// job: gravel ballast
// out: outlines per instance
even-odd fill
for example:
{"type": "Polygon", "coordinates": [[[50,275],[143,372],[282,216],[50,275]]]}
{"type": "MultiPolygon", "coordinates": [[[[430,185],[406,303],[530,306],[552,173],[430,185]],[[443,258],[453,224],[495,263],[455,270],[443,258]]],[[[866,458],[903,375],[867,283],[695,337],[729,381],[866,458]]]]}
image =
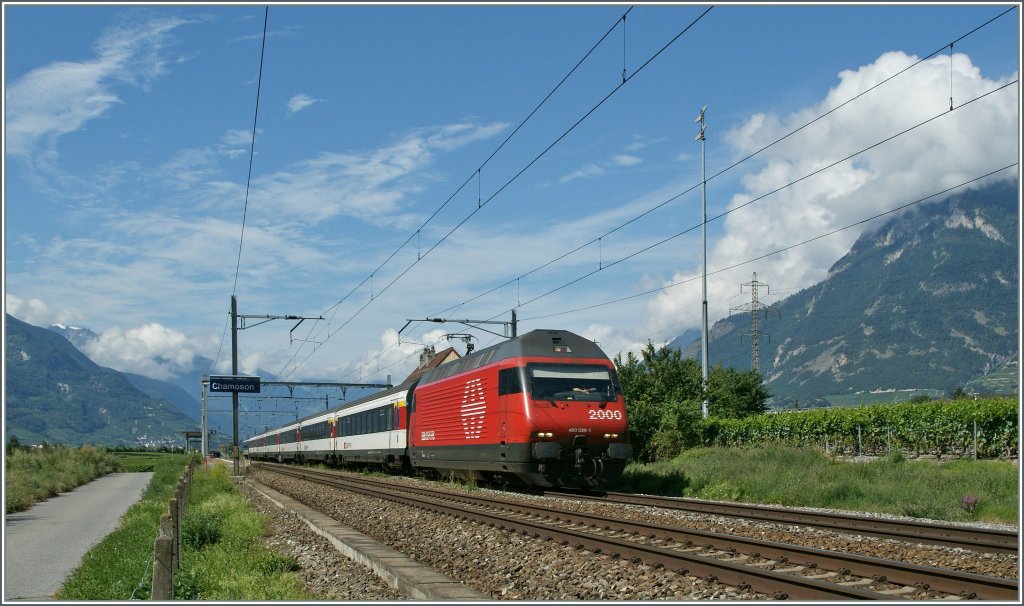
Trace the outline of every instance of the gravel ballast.
{"type": "MultiPolygon", "coordinates": [[[[377,499],[355,495],[260,470],[253,478],[314,508],[351,527],[497,600],[695,600],[718,599],[743,600],[765,599],[771,597],[696,578],[541,541],[517,534],[377,499]]],[[[577,511],[606,512],[612,507],[619,517],[678,524],[682,519],[688,527],[810,546],[1009,578],[1017,578],[1017,559],[1015,555],[977,553],[957,549],[911,544],[854,535],[842,535],[790,525],[772,524],[649,508],[546,498],[546,505],[577,511]]],[[[502,493],[509,500],[535,500],[540,497],[502,493]]],[[[411,478],[392,478],[392,482],[421,482],[411,478]]],[[[432,483],[430,487],[443,489],[444,484],[432,483]]]]}

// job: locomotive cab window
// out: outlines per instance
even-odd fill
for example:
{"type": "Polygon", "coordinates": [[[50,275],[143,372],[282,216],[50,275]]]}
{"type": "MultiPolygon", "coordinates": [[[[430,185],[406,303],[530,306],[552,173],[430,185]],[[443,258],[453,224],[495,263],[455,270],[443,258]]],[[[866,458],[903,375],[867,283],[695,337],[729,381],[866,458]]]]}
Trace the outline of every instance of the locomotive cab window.
{"type": "Polygon", "coordinates": [[[499,384],[498,391],[499,395],[506,395],[520,393],[523,391],[521,372],[522,368],[517,367],[499,370],[499,384]]]}
{"type": "Polygon", "coordinates": [[[617,396],[616,382],[607,367],[595,365],[547,364],[532,364],[527,367],[530,393],[534,400],[560,400],[605,402],[615,400],[617,396]]]}

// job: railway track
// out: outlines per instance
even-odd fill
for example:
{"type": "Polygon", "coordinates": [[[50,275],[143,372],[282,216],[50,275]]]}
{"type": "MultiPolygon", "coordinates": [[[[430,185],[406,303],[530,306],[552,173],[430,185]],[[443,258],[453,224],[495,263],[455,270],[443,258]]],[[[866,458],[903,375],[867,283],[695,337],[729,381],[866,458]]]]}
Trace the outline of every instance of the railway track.
{"type": "Polygon", "coordinates": [[[836,513],[803,511],[794,509],[735,503],[724,503],[692,499],[610,492],[603,495],[591,495],[570,491],[544,491],[548,494],[584,500],[645,506],[786,524],[793,524],[849,533],[987,552],[1015,554],[1019,552],[1019,532],[906,520],[900,520],[836,513]]]}
{"type": "Polygon", "coordinates": [[[1018,581],[879,559],[663,525],[636,523],[542,506],[525,505],[479,495],[453,493],[430,488],[403,486],[324,471],[260,464],[265,470],[454,516],[607,555],[747,589],[780,599],[790,598],[809,600],[896,599],[903,597],[933,598],[937,595],[1004,600],[1017,600],[1018,581]]]}

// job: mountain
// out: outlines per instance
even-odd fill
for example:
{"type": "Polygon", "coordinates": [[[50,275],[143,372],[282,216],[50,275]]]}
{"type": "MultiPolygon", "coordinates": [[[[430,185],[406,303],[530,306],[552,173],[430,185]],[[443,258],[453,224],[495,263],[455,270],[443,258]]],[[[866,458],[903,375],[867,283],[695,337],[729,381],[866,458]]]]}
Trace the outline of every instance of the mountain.
{"type": "Polygon", "coordinates": [[[98,339],[98,335],[87,328],[74,327],[61,324],[54,324],[49,329],[63,336],[77,348],[82,351],[84,345],[90,342],[98,339]]]}
{"type": "MultiPolygon", "coordinates": [[[[1018,362],[1018,320],[1019,196],[1017,182],[998,184],[949,196],[941,201],[919,205],[863,234],[844,257],[833,265],[825,280],[774,304],[779,314],[761,312],[761,330],[759,365],[775,401],[855,398],[870,399],[870,393],[929,390],[936,395],[961,387],[998,386],[1002,392],[1017,393],[1017,381],[995,381],[978,381],[987,374],[1018,362]]],[[[717,321],[709,332],[709,363],[749,369],[751,362],[751,314],[742,313],[717,321]]],[[[699,338],[682,347],[684,355],[700,358],[699,338]]],[[[759,274],[759,281],[770,283],[772,276],[759,274]]]]}
{"type": "MultiPolygon", "coordinates": [[[[170,376],[163,380],[127,372],[122,373],[131,384],[151,398],[165,400],[175,405],[178,410],[199,424],[202,416],[201,397],[202,392],[201,381],[214,365],[213,361],[197,354],[188,366],[182,367],[161,358],[155,359],[170,376]]],[[[226,394],[209,394],[208,399],[208,428],[214,436],[232,436],[232,418],[230,412],[230,403],[225,403],[226,394]]],[[[58,324],[50,327],[51,331],[65,337],[80,351],[87,356],[91,345],[100,337],[88,328],[70,327],[58,324]]],[[[272,420],[290,418],[283,412],[277,416],[244,410],[249,405],[243,402],[240,423],[240,435],[249,436],[257,429],[262,430],[268,418],[272,420]]],[[[269,372],[260,370],[256,373],[265,381],[276,381],[277,377],[269,372]]]]}
{"type": "Polygon", "coordinates": [[[127,380],[140,391],[153,398],[165,400],[175,405],[178,410],[196,422],[201,422],[201,402],[187,393],[179,386],[171,383],[132,373],[122,373],[127,380]]]}
{"type": "Polygon", "coordinates": [[[84,443],[110,445],[184,445],[182,431],[198,431],[198,425],[165,400],[151,398],[137,389],[120,372],[96,365],[64,338],[53,331],[29,325],[6,314],[5,427],[7,435],[16,435],[24,443],[44,441],[72,445],[84,443]]]}
{"type": "MultiPolygon", "coordinates": [[[[125,377],[137,388],[151,397],[158,399],[164,399],[174,404],[182,412],[196,421],[201,421],[201,405],[198,397],[193,395],[201,393],[200,381],[202,376],[212,365],[212,361],[197,355],[193,360],[191,367],[173,374],[165,381],[131,373],[124,373],[125,377]]],[[[88,328],[72,327],[61,324],[50,325],[50,330],[65,337],[69,341],[80,351],[88,355],[89,346],[99,339],[98,335],[88,328]]],[[[174,367],[167,363],[169,369],[174,367]]]]}

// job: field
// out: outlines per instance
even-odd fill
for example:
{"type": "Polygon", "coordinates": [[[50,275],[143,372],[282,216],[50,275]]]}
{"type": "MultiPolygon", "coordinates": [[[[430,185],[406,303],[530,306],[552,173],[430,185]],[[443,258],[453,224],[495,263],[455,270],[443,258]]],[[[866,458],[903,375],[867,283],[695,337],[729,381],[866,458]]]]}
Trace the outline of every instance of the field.
{"type": "Polygon", "coordinates": [[[843,462],[816,449],[771,446],[760,448],[704,448],[688,450],[675,459],[645,465],[633,464],[628,466],[617,489],[672,496],[885,513],[937,520],[994,522],[1016,524],[1018,519],[1019,472],[1016,462],[959,460],[940,463],[929,460],[908,460],[900,452],[869,462],[843,462]],[[978,498],[974,514],[962,509],[962,500],[967,494],[978,498]]]}
{"type": "Polygon", "coordinates": [[[925,396],[932,398],[941,398],[944,394],[941,390],[925,389],[916,390],[873,392],[824,396],[831,406],[835,407],[885,403],[907,402],[916,397],[925,396]]]}

